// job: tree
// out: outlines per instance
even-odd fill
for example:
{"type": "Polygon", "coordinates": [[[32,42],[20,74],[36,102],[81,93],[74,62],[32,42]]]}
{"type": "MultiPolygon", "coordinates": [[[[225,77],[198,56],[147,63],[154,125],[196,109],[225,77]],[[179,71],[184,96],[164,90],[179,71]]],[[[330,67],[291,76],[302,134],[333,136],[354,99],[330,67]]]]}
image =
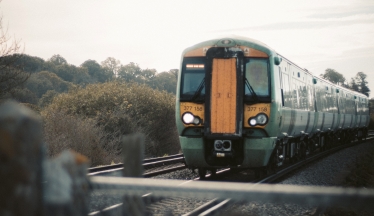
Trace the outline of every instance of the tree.
{"type": "Polygon", "coordinates": [[[157,73],[156,69],[147,69],[149,68],[142,70],[141,73],[141,77],[147,82],[148,82],[152,81],[155,77],[157,73]]]}
{"type": "Polygon", "coordinates": [[[174,75],[177,82],[178,79],[178,75],[179,71],[178,69],[170,69],[169,72],[170,73],[174,75]]]}
{"type": "Polygon", "coordinates": [[[22,50],[20,43],[20,41],[15,39],[11,39],[7,34],[7,30],[3,28],[2,17],[0,17],[0,99],[9,96],[20,86],[29,78],[30,74],[26,73],[22,70],[22,55],[19,54],[22,50]]]}
{"type": "Polygon", "coordinates": [[[61,56],[62,55],[56,54],[58,55],[54,55],[49,59],[47,60],[57,66],[58,65],[62,65],[67,64],[67,63],[66,59],[61,56]]]}
{"type": "Polygon", "coordinates": [[[102,67],[105,71],[107,73],[114,77],[117,77],[119,69],[120,69],[121,65],[120,61],[112,57],[108,57],[107,59],[101,62],[101,65],[102,67]]]}
{"type": "Polygon", "coordinates": [[[45,94],[44,93],[42,97],[39,101],[38,105],[41,107],[45,107],[51,103],[56,95],[59,95],[57,94],[59,93],[54,90],[48,90],[45,94]]]}
{"type": "Polygon", "coordinates": [[[94,81],[99,82],[104,82],[110,80],[112,77],[112,75],[103,69],[100,64],[95,61],[96,60],[89,60],[91,59],[87,60],[83,63],[82,63],[80,67],[85,68],[87,68],[88,72],[88,73],[94,81]]]}
{"type": "Polygon", "coordinates": [[[333,69],[327,68],[329,69],[326,69],[324,74],[320,74],[320,78],[321,77],[335,84],[342,85],[344,84],[345,80],[346,80],[342,74],[333,69]]]}
{"type": "Polygon", "coordinates": [[[31,91],[35,93],[38,98],[40,98],[49,90],[53,90],[58,93],[67,92],[69,88],[73,86],[73,84],[62,79],[54,73],[46,71],[42,71],[42,72],[32,74],[26,83],[26,87],[31,91]]]}
{"type": "Polygon", "coordinates": [[[362,72],[358,72],[355,77],[356,83],[358,87],[359,90],[357,90],[361,93],[367,95],[365,96],[369,96],[370,89],[369,89],[367,84],[369,83],[366,80],[367,76],[366,74],[362,72]]]}
{"type": "Polygon", "coordinates": [[[91,77],[89,76],[87,68],[83,67],[77,67],[74,65],[68,64],[67,62],[62,56],[58,55],[53,55],[44,65],[45,70],[48,71],[52,72],[56,74],[61,78],[66,81],[71,82],[75,84],[79,84],[84,85],[92,82],[91,77]]]}
{"type": "Polygon", "coordinates": [[[351,90],[359,92],[359,87],[356,82],[354,78],[351,78],[351,83],[350,81],[349,87],[351,90]]]}
{"type": "Polygon", "coordinates": [[[120,67],[118,74],[118,77],[123,79],[128,82],[135,81],[137,82],[140,81],[139,76],[141,76],[142,70],[139,66],[139,65],[133,62],[131,62],[128,64],[120,67]]]}
{"type": "Polygon", "coordinates": [[[171,70],[168,72],[162,72],[157,74],[155,78],[154,78],[151,87],[160,90],[164,90],[171,93],[175,94],[176,92],[176,87],[177,83],[176,72],[175,70],[171,70]]]}
{"type": "Polygon", "coordinates": [[[23,71],[31,73],[36,73],[42,71],[44,66],[45,61],[42,58],[28,55],[26,54],[18,54],[22,56],[20,56],[20,61],[16,63],[19,64],[22,66],[23,66],[23,71]]]}

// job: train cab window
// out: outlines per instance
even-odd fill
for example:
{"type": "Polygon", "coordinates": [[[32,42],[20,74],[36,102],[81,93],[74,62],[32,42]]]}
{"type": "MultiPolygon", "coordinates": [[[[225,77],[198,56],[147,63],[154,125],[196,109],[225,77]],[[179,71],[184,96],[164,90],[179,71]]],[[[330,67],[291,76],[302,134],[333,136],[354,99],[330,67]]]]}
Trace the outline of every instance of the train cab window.
{"type": "Polygon", "coordinates": [[[191,100],[200,101],[204,100],[205,92],[205,65],[204,58],[185,58],[182,68],[181,84],[181,88],[180,92],[181,100],[187,100],[187,101],[191,100]]]}
{"type": "Polygon", "coordinates": [[[245,78],[249,85],[245,85],[245,100],[248,101],[256,100],[264,102],[270,100],[270,96],[269,75],[269,66],[268,59],[252,58],[246,58],[244,62],[245,78]],[[256,96],[254,97],[251,88],[252,88],[256,96]]]}

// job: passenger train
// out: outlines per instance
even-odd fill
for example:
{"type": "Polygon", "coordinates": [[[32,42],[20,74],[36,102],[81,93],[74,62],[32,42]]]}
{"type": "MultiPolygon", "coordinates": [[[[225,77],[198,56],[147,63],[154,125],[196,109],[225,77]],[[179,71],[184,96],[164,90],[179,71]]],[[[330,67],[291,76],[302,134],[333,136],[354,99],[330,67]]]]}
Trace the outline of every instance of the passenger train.
{"type": "Polygon", "coordinates": [[[287,161],[293,161],[303,159],[318,149],[322,150],[338,144],[356,139],[361,140],[367,136],[369,120],[369,112],[368,99],[365,95],[347,89],[316,76],[292,62],[262,42],[247,38],[236,36],[230,36],[206,41],[185,49],[182,54],[177,86],[176,101],[176,120],[181,146],[187,166],[192,169],[198,169],[199,176],[203,178],[209,169],[214,175],[217,168],[253,168],[258,173],[281,166],[287,161]]]}

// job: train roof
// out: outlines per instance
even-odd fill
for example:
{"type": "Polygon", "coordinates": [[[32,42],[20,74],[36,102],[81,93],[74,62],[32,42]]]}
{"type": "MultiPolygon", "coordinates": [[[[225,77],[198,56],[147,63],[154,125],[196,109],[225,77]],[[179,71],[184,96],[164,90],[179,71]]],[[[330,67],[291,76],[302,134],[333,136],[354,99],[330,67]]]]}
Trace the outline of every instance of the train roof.
{"type": "Polygon", "coordinates": [[[253,39],[241,36],[235,35],[227,35],[229,36],[225,36],[219,37],[205,41],[199,43],[187,48],[183,51],[182,56],[186,53],[192,50],[203,47],[208,46],[228,47],[237,46],[247,46],[264,52],[268,54],[269,55],[274,55],[276,54],[274,50],[263,42],[253,39]],[[233,42],[228,45],[222,44],[224,43],[221,42],[225,40],[230,40],[233,42]]]}
{"type": "Polygon", "coordinates": [[[363,94],[333,83],[327,80],[322,78],[315,75],[311,72],[306,69],[299,66],[283,56],[270,47],[264,43],[260,41],[250,38],[242,36],[234,35],[227,35],[204,41],[187,48],[182,52],[182,58],[187,52],[203,47],[215,46],[220,47],[246,46],[262,51],[266,53],[270,56],[278,56],[285,59],[303,71],[308,73],[313,76],[313,77],[328,83],[336,88],[342,89],[348,93],[365,98],[369,98],[363,94]],[[230,40],[233,42],[228,45],[226,45],[221,42],[225,40],[230,40]]]}

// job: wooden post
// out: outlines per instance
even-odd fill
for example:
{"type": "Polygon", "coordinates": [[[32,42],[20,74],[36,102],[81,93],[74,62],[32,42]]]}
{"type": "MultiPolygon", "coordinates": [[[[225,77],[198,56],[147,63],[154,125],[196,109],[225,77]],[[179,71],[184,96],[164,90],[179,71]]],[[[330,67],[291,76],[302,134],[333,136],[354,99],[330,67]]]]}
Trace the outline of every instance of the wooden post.
{"type": "MultiPolygon", "coordinates": [[[[132,135],[124,136],[122,140],[123,148],[124,162],[123,177],[142,177],[143,173],[144,146],[144,136],[141,134],[134,134],[132,135]]],[[[125,195],[123,201],[122,212],[123,210],[123,215],[134,215],[138,216],[144,215],[144,211],[145,207],[142,198],[139,196],[131,196],[125,195]]]]}
{"type": "Polygon", "coordinates": [[[43,149],[41,120],[34,112],[14,102],[4,102],[0,107],[0,215],[42,215],[42,196],[43,192],[42,183],[42,162],[44,158],[43,149]]]}
{"type": "Polygon", "coordinates": [[[124,163],[123,176],[126,177],[142,177],[143,173],[143,165],[142,165],[144,157],[144,136],[141,134],[134,134],[132,135],[128,135],[123,137],[122,139],[123,149],[122,149],[124,157],[124,163]]]}
{"type": "Polygon", "coordinates": [[[89,191],[90,193],[89,181],[87,176],[88,160],[85,156],[79,154],[71,150],[65,150],[57,157],[46,162],[44,166],[45,170],[45,190],[44,197],[45,201],[44,214],[49,215],[61,216],[68,215],[79,215],[86,216],[88,213],[89,191]]]}

